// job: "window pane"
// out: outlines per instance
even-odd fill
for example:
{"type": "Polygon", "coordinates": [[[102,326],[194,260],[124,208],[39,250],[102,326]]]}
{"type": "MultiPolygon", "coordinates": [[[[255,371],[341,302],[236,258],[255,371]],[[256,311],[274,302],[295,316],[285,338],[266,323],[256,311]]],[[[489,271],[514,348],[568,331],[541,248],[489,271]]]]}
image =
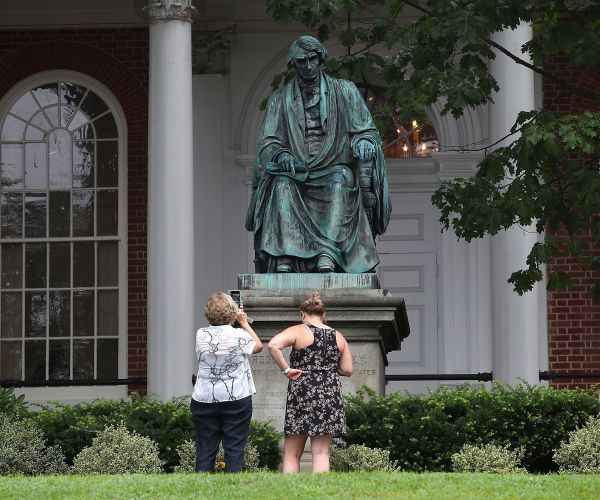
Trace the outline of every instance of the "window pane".
{"type": "Polygon", "coordinates": [[[1,185],[2,189],[22,189],[23,185],[23,144],[2,144],[0,148],[0,171],[1,185]]]}
{"type": "Polygon", "coordinates": [[[77,339],[73,341],[73,380],[88,380],[94,378],[94,343],[93,339],[77,339]]]}
{"type": "Polygon", "coordinates": [[[31,340],[25,342],[25,380],[46,380],[46,340],[31,340]]]}
{"type": "Polygon", "coordinates": [[[80,106],[81,110],[90,118],[92,119],[98,116],[108,110],[107,106],[104,102],[98,95],[91,91],[88,92],[80,106]]]}
{"type": "Polygon", "coordinates": [[[49,340],[49,380],[70,380],[70,340],[49,340]]]}
{"type": "Polygon", "coordinates": [[[33,292],[25,292],[25,337],[46,337],[46,324],[47,320],[46,305],[46,292],[38,291],[33,292]]]}
{"type": "Polygon", "coordinates": [[[49,296],[49,336],[54,337],[70,337],[70,291],[50,291],[49,296]]]}
{"type": "Polygon", "coordinates": [[[98,286],[118,286],[118,242],[98,242],[98,286]]]}
{"type": "Polygon", "coordinates": [[[114,187],[118,186],[118,154],[117,141],[101,141],[97,143],[97,179],[98,187],[114,187]]]}
{"type": "Polygon", "coordinates": [[[86,190],[84,191],[73,191],[73,236],[94,236],[94,190],[86,190]]]}
{"type": "Polygon", "coordinates": [[[26,140],[35,141],[40,141],[44,139],[45,137],[45,133],[41,130],[32,125],[29,125],[26,130],[25,134],[25,138],[26,140]]]}
{"type": "Polygon", "coordinates": [[[94,187],[94,143],[87,141],[73,142],[73,187],[94,187]]]}
{"type": "Polygon", "coordinates": [[[80,85],[64,82],[60,83],[60,102],[63,104],[67,104],[74,107],[78,106],[81,100],[85,93],[86,89],[80,85]]]}
{"type": "Polygon", "coordinates": [[[39,107],[30,92],[27,92],[19,98],[11,108],[9,112],[27,121],[32,117],[34,113],[38,111],[39,107]]]}
{"type": "Polygon", "coordinates": [[[25,146],[25,189],[46,189],[47,185],[47,143],[27,143],[25,146]]]}
{"type": "Polygon", "coordinates": [[[50,287],[55,288],[63,288],[70,287],[71,248],[70,243],[66,242],[67,243],[50,243],[49,254],[49,265],[50,287]]]}
{"type": "Polygon", "coordinates": [[[91,134],[90,136],[92,127],[85,125],[89,123],[88,117],[80,111],[77,111],[72,118],[68,126],[68,131],[73,131],[81,127],[85,129],[78,131],[76,138],[92,138],[91,134]],[[82,135],[84,137],[78,137],[82,135]]]}
{"type": "Polygon", "coordinates": [[[22,338],[22,292],[3,292],[1,295],[1,312],[2,310],[0,325],[0,336],[4,338],[22,338]]]}
{"type": "Polygon", "coordinates": [[[0,379],[7,380],[22,380],[22,345],[21,341],[2,341],[0,344],[0,379]]]}
{"type": "Polygon", "coordinates": [[[95,268],[94,242],[76,242],[73,245],[74,258],[73,256],[73,286],[78,287],[89,287],[94,286],[95,268]]]}
{"type": "Polygon", "coordinates": [[[2,288],[22,288],[23,258],[23,251],[22,244],[3,244],[1,248],[2,254],[2,267],[1,282],[2,288]]]}
{"type": "Polygon", "coordinates": [[[32,92],[36,99],[39,103],[42,108],[51,104],[58,104],[58,88],[57,83],[50,83],[48,84],[40,85],[40,86],[32,90],[32,92]]]}
{"type": "Polygon", "coordinates": [[[51,189],[70,188],[72,184],[72,151],[70,134],[65,129],[58,129],[51,132],[48,137],[49,157],[49,185],[51,189]]]}
{"type": "Polygon", "coordinates": [[[94,336],[94,290],[78,290],[73,292],[73,336],[94,336]]]}
{"type": "Polygon", "coordinates": [[[7,115],[0,135],[0,140],[7,141],[22,141],[23,139],[24,131],[27,123],[19,119],[10,115],[7,115]]]}
{"type": "Polygon", "coordinates": [[[23,225],[23,197],[22,193],[6,193],[1,195],[1,233],[3,239],[22,237],[23,225]]]}
{"type": "Polygon", "coordinates": [[[100,139],[104,138],[108,139],[117,138],[117,130],[115,121],[113,117],[112,113],[108,113],[93,122],[96,132],[96,137],[100,139]]]}
{"type": "Polygon", "coordinates": [[[47,208],[46,203],[46,193],[33,192],[35,193],[25,193],[25,238],[37,238],[46,236],[46,212],[47,208]]]}
{"type": "Polygon", "coordinates": [[[46,271],[47,267],[46,254],[46,243],[29,243],[25,245],[25,288],[45,288],[47,275],[46,271]]]}
{"type": "Polygon", "coordinates": [[[65,129],[70,124],[74,117],[77,112],[77,109],[71,106],[67,106],[61,105],[60,108],[60,126],[65,129]]]}
{"type": "Polygon", "coordinates": [[[49,107],[44,110],[53,128],[59,127],[59,107],[57,106],[52,106],[50,107],[49,107]]]}
{"type": "Polygon", "coordinates": [[[70,195],[69,191],[53,191],[49,193],[49,229],[50,237],[61,237],[70,236],[70,195]]]}
{"type": "Polygon", "coordinates": [[[98,339],[97,344],[97,379],[118,379],[118,339],[98,339]]]}
{"type": "Polygon", "coordinates": [[[117,190],[99,190],[97,194],[98,198],[97,205],[97,235],[101,236],[108,235],[117,235],[118,231],[118,205],[117,190]]]}
{"type": "Polygon", "coordinates": [[[97,334],[100,336],[118,336],[118,290],[98,290],[98,330],[97,334]]]}
{"type": "Polygon", "coordinates": [[[39,111],[34,117],[31,121],[31,123],[40,129],[46,131],[44,132],[48,132],[51,130],[51,126],[47,119],[45,115],[42,111],[39,111]]]}

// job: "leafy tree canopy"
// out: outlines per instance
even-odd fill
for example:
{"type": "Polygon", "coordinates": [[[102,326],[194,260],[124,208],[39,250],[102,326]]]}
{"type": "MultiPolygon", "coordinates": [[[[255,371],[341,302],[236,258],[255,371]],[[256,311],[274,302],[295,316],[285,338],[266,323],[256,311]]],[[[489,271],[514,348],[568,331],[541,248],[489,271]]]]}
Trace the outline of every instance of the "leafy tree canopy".
{"type": "MultiPolygon", "coordinates": [[[[329,60],[327,70],[337,76],[368,85],[375,75],[385,81],[387,102],[394,106],[398,119],[421,117],[427,107],[439,100],[443,105],[443,112],[459,118],[465,108],[479,106],[491,101],[499,86],[488,68],[488,61],[495,57],[494,49],[556,84],[563,96],[578,96],[587,100],[590,110],[577,114],[558,114],[550,107],[540,110],[523,110],[505,137],[490,138],[475,177],[443,183],[433,196],[432,201],[441,211],[441,222],[444,229],[452,228],[457,236],[468,241],[488,234],[493,235],[515,224],[525,227],[533,223],[538,232],[546,231],[545,241],[533,245],[523,269],[515,271],[508,280],[521,295],[544,277],[540,267],[554,257],[574,258],[586,272],[600,272],[600,256],[590,248],[590,244],[600,249],[600,136],[599,89],[591,89],[566,80],[542,65],[555,55],[567,56],[571,66],[596,66],[600,61],[600,0],[266,0],[268,9],[279,22],[302,22],[323,41],[335,36],[345,49],[345,56],[329,60]],[[535,37],[522,47],[522,53],[513,53],[494,41],[492,33],[516,27],[521,23],[530,23],[535,37]],[[514,142],[502,147],[492,147],[508,138],[514,142]]],[[[570,277],[560,270],[548,274],[548,289],[562,291],[570,287],[570,277]]],[[[595,300],[600,299],[600,280],[596,280],[591,292],[595,300]]],[[[290,75],[281,74],[273,83],[275,88],[290,75]]],[[[474,151],[467,145],[456,145],[453,150],[474,151]]]]}

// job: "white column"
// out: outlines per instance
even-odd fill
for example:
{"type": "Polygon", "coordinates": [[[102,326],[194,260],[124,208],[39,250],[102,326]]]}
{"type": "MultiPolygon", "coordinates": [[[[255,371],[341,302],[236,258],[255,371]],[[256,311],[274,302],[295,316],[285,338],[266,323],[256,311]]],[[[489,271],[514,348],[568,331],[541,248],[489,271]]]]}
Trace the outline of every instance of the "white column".
{"type": "MultiPolygon", "coordinates": [[[[443,373],[467,373],[490,372],[492,368],[491,271],[490,237],[486,237],[468,242],[458,239],[451,227],[441,235],[441,256],[442,300],[440,309],[443,340],[441,356],[443,373]]],[[[439,181],[449,181],[473,176],[482,157],[481,153],[468,153],[445,152],[432,155],[439,170],[439,181]]]]}
{"type": "Polygon", "coordinates": [[[191,393],[191,378],[194,372],[193,357],[189,354],[194,348],[194,278],[193,259],[194,254],[192,104],[191,49],[191,24],[193,7],[190,0],[150,0],[147,10],[149,15],[150,67],[149,87],[148,248],[148,391],[164,399],[191,393]]]}
{"type": "MultiPolygon", "coordinates": [[[[514,226],[492,238],[491,254],[492,278],[492,371],[495,379],[514,384],[516,377],[522,377],[530,383],[539,383],[539,286],[521,296],[517,294],[507,280],[512,272],[526,267],[526,258],[532,246],[539,238],[533,227],[523,228],[514,226]]],[[[516,63],[496,50],[496,58],[490,62],[490,69],[501,90],[494,96],[494,103],[490,105],[489,122],[489,140],[493,143],[508,133],[516,118],[519,111],[534,109],[534,75],[532,71],[516,63]]],[[[516,30],[507,30],[494,34],[493,40],[517,56],[529,62],[529,57],[521,52],[521,46],[532,38],[531,27],[523,23],[516,30]]],[[[515,140],[514,135],[506,142],[515,140]]]]}

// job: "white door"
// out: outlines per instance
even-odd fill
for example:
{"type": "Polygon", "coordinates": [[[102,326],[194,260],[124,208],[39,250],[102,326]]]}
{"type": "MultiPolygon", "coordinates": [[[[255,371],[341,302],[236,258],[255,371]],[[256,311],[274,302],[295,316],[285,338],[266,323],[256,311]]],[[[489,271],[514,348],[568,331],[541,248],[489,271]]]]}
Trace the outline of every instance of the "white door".
{"type": "MultiPolygon", "coordinates": [[[[410,334],[402,343],[401,350],[390,352],[388,356],[389,364],[385,372],[390,375],[399,374],[410,375],[428,373],[437,373],[439,367],[437,291],[437,270],[436,253],[380,254],[379,276],[381,287],[389,290],[392,294],[404,296],[411,330],[410,334]]],[[[421,392],[427,387],[436,388],[440,385],[437,381],[389,381],[386,386],[386,392],[407,391],[412,393],[421,392]]]]}
{"type": "MultiPolygon", "coordinates": [[[[401,350],[388,353],[389,366],[385,369],[388,375],[405,375],[434,374],[440,372],[440,353],[441,345],[438,309],[438,256],[441,250],[441,243],[438,211],[431,203],[431,191],[404,191],[401,186],[391,193],[393,210],[386,233],[378,238],[377,245],[380,261],[378,272],[381,287],[389,290],[392,294],[404,297],[411,330],[410,335],[402,342],[401,350]]],[[[437,388],[440,383],[436,380],[431,381],[415,380],[403,382],[388,382],[385,392],[406,391],[413,393],[426,391],[426,387],[437,388]]]]}

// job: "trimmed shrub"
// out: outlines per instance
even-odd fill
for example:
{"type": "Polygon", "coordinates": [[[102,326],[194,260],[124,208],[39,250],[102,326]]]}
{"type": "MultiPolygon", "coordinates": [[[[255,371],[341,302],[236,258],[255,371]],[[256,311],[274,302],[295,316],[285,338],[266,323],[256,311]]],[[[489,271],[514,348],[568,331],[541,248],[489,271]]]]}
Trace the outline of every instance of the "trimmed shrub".
{"type": "Polygon", "coordinates": [[[454,472],[474,472],[497,473],[523,473],[527,471],[520,466],[524,453],[523,449],[512,450],[508,447],[498,446],[490,443],[482,446],[476,446],[465,444],[459,452],[452,455],[451,459],[454,472]]]}
{"type": "Polygon", "coordinates": [[[134,473],[159,473],[163,471],[157,444],[150,439],[134,432],[130,432],[123,426],[115,427],[109,426],[94,438],[91,446],[85,448],[75,457],[72,469],[75,474],[111,474],[134,473]]]}
{"type": "Polygon", "coordinates": [[[4,415],[0,415],[0,475],[15,474],[33,475],[51,473],[60,473],[67,469],[62,451],[57,446],[47,446],[42,432],[34,427],[28,421],[12,420],[4,415]]]}
{"type": "Polygon", "coordinates": [[[491,390],[481,386],[462,385],[456,388],[441,387],[438,391],[423,395],[406,395],[398,392],[381,397],[365,387],[357,395],[345,397],[348,428],[346,439],[347,444],[363,444],[370,447],[390,450],[390,459],[396,460],[403,470],[418,471],[451,471],[451,455],[460,451],[464,444],[481,445],[490,443],[524,449],[523,464],[528,471],[545,472],[557,469],[551,457],[553,452],[572,430],[583,424],[589,416],[600,413],[600,402],[595,394],[578,390],[558,390],[520,384],[512,387],[496,382],[491,390]]]}
{"type": "Polygon", "coordinates": [[[256,447],[259,458],[258,466],[261,470],[265,468],[269,470],[278,470],[282,457],[279,443],[283,437],[282,433],[277,431],[271,423],[257,420],[251,420],[248,439],[248,444],[256,447]]]}
{"type": "MultiPolygon", "coordinates": [[[[194,439],[195,433],[191,412],[189,408],[189,397],[182,397],[163,402],[151,396],[143,396],[133,393],[130,401],[112,400],[97,400],[93,402],[74,405],[64,405],[57,403],[43,407],[41,411],[32,413],[30,417],[33,423],[43,430],[50,443],[60,445],[66,456],[67,463],[72,463],[75,456],[83,449],[91,444],[94,436],[108,426],[123,425],[129,430],[150,438],[158,444],[160,457],[165,463],[165,471],[171,471],[179,462],[177,448],[187,440],[194,439]]],[[[269,423],[251,421],[248,442],[257,447],[260,455],[260,466],[276,470],[280,461],[279,441],[281,437],[269,423]]]]}
{"type": "Polygon", "coordinates": [[[332,471],[347,472],[360,471],[371,472],[376,471],[391,472],[398,471],[397,462],[390,461],[390,451],[376,448],[372,448],[362,445],[351,445],[346,448],[336,447],[332,447],[330,451],[330,467],[332,471]]]}
{"type": "Polygon", "coordinates": [[[573,431],[569,435],[568,441],[561,443],[560,447],[554,452],[554,460],[559,466],[560,473],[600,473],[600,414],[589,418],[584,426],[573,431]]]}
{"type": "MultiPolygon", "coordinates": [[[[180,458],[180,464],[174,467],[174,472],[181,472],[188,473],[195,472],[196,451],[195,443],[192,439],[183,443],[177,450],[180,458]]],[[[259,454],[256,447],[248,443],[245,449],[244,460],[244,471],[249,472],[257,472],[267,470],[265,467],[259,467],[259,454]]],[[[220,444],[215,461],[215,471],[219,472],[225,469],[224,449],[220,444]]]]}

